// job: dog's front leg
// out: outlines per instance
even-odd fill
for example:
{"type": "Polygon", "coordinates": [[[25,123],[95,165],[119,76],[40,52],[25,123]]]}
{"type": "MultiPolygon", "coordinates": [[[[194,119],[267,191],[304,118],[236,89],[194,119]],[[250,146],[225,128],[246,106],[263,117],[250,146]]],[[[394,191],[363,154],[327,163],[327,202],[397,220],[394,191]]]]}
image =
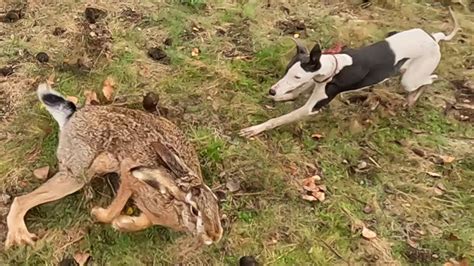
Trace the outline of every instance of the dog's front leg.
{"type": "Polygon", "coordinates": [[[296,110],[292,112],[276,118],[271,119],[261,124],[243,129],[240,131],[240,135],[248,138],[256,135],[264,131],[272,129],[279,126],[300,120],[310,115],[318,113],[318,111],[314,112],[312,110],[316,103],[324,99],[328,98],[325,92],[325,83],[321,84],[317,84],[313,91],[311,96],[308,100],[305,105],[296,110]]]}

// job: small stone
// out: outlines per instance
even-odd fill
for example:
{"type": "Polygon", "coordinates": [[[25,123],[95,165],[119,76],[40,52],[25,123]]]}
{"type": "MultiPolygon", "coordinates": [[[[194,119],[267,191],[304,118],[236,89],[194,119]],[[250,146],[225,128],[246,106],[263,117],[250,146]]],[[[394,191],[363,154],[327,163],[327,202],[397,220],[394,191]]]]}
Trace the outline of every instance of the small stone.
{"type": "Polygon", "coordinates": [[[7,77],[5,76],[9,76],[14,73],[13,67],[9,66],[5,66],[7,67],[0,68],[0,75],[4,76],[7,77]]]}
{"type": "Polygon", "coordinates": [[[13,23],[17,21],[21,18],[21,15],[19,11],[15,10],[11,10],[6,13],[6,14],[2,19],[3,22],[8,23],[13,23]]]}
{"type": "Polygon", "coordinates": [[[358,169],[361,170],[367,168],[368,164],[366,163],[368,162],[362,161],[361,160],[357,166],[358,169]]]}
{"type": "Polygon", "coordinates": [[[41,63],[46,63],[50,60],[49,59],[48,53],[47,55],[45,52],[40,52],[36,55],[36,59],[41,63]]]}
{"type": "Polygon", "coordinates": [[[105,16],[106,12],[97,8],[87,7],[85,10],[84,14],[87,21],[92,24],[96,23],[98,19],[104,16],[105,16]]]}
{"type": "Polygon", "coordinates": [[[259,265],[255,258],[252,256],[244,256],[239,259],[239,266],[257,266],[259,265]]]}
{"type": "Polygon", "coordinates": [[[159,101],[159,96],[152,92],[149,92],[144,96],[142,104],[144,109],[149,112],[155,112],[159,101]]]}
{"type": "Polygon", "coordinates": [[[363,211],[365,214],[369,214],[373,212],[373,209],[371,205],[367,204],[363,209],[363,211]]]}
{"type": "Polygon", "coordinates": [[[168,64],[170,63],[170,59],[167,55],[161,48],[157,47],[153,47],[148,50],[148,54],[151,58],[164,64],[168,64]]]}
{"type": "Polygon", "coordinates": [[[166,38],[164,42],[162,43],[167,46],[171,46],[173,42],[172,38],[168,37],[169,38],[166,38]]]}

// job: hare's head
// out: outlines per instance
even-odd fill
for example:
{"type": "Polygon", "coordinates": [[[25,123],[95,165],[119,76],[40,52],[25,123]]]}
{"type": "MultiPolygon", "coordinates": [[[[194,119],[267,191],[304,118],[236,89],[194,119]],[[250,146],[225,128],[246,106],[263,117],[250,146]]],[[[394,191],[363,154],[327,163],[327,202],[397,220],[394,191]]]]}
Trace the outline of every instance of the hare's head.
{"type": "Polygon", "coordinates": [[[176,216],[173,216],[176,221],[170,223],[171,227],[177,229],[178,227],[184,229],[198,237],[204,244],[208,245],[217,242],[221,239],[223,232],[220,220],[220,215],[219,211],[218,200],[210,188],[203,184],[196,186],[190,188],[188,192],[181,190],[175,183],[171,175],[166,171],[161,168],[148,168],[140,167],[132,170],[132,175],[138,179],[157,189],[162,193],[170,194],[175,200],[174,208],[176,216]]]}

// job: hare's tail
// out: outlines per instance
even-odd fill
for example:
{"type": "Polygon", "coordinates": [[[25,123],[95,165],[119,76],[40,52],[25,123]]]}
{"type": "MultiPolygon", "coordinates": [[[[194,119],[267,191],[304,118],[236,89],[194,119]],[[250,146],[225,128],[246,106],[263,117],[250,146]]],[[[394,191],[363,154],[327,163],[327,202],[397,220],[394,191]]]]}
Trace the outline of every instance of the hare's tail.
{"type": "Polygon", "coordinates": [[[54,90],[49,87],[46,83],[43,83],[38,86],[37,93],[40,100],[46,107],[48,111],[59,124],[60,129],[62,129],[69,119],[74,113],[76,111],[76,107],[74,103],[65,99],[61,94],[54,90]]]}

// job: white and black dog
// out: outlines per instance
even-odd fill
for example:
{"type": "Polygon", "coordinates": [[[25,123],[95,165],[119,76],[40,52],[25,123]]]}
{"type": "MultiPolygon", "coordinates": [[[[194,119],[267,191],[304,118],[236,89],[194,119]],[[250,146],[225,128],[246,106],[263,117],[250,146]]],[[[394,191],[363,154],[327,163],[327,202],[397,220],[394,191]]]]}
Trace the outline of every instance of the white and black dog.
{"type": "Polygon", "coordinates": [[[318,113],[321,108],[326,105],[339,93],[365,88],[382,82],[395,75],[402,73],[401,84],[408,93],[407,100],[408,106],[412,106],[421,94],[423,90],[422,86],[431,84],[438,77],[432,73],[437,68],[441,57],[440,48],[438,42],[451,40],[460,28],[452,10],[448,9],[455,25],[453,31],[447,36],[441,32],[430,34],[419,28],[398,32],[390,32],[384,40],[368,46],[356,49],[345,48],[338,54],[323,54],[318,43],[314,46],[309,54],[304,46],[297,43],[296,54],[288,65],[285,76],[269,89],[270,98],[276,101],[284,101],[291,100],[307,90],[312,89],[312,93],[305,105],[290,113],[267,121],[261,124],[240,130],[240,135],[247,137],[254,136],[262,132],[303,118],[318,113]]]}

